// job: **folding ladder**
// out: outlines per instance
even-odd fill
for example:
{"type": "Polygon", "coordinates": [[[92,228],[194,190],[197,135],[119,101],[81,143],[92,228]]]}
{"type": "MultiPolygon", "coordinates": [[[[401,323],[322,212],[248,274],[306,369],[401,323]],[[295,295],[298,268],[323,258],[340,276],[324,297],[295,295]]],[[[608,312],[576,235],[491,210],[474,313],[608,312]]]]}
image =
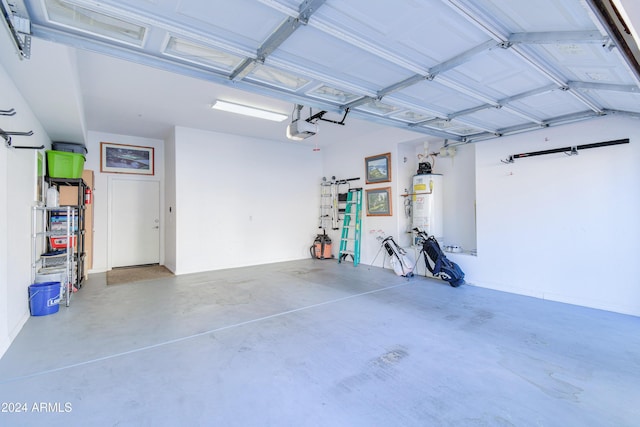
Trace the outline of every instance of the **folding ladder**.
{"type": "Polygon", "coordinates": [[[321,186],[321,196],[320,207],[319,228],[325,230],[333,228],[335,204],[336,206],[334,185],[332,181],[327,181],[324,177],[321,186]]]}
{"type": "Polygon", "coordinates": [[[319,220],[319,228],[325,230],[339,230],[345,209],[347,196],[350,189],[350,181],[358,180],[361,178],[337,179],[333,175],[330,181],[325,177],[322,178],[321,187],[320,213],[319,220]],[[347,186],[347,192],[341,191],[341,186],[347,186]]]}
{"type": "Polygon", "coordinates": [[[348,256],[352,257],[354,266],[358,265],[360,261],[361,222],[362,210],[362,188],[355,188],[348,191],[344,217],[338,259],[339,264],[348,256]]]}

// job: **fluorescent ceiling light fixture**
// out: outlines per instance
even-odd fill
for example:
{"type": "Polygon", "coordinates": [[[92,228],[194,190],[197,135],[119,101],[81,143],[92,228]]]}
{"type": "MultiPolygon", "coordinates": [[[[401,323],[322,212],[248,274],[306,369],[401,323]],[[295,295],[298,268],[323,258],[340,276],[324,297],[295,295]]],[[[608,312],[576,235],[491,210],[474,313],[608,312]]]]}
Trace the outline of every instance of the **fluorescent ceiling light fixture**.
{"type": "Polygon", "coordinates": [[[288,115],[247,106],[218,100],[212,104],[211,108],[214,109],[224,111],[231,112],[248,116],[260,118],[273,121],[281,122],[288,118],[288,115]]]}

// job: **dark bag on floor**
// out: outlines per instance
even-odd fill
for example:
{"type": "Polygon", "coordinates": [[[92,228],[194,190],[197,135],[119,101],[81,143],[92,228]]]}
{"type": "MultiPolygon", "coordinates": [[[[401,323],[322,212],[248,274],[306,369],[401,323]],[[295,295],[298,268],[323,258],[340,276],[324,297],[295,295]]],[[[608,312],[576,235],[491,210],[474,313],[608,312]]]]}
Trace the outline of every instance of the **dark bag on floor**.
{"type": "Polygon", "coordinates": [[[432,236],[427,236],[426,232],[417,231],[418,235],[422,241],[423,251],[426,266],[431,274],[448,282],[453,287],[457,287],[464,283],[465,274],[457,264],[449,260],[441,249],[436,239],[432,236]]]}

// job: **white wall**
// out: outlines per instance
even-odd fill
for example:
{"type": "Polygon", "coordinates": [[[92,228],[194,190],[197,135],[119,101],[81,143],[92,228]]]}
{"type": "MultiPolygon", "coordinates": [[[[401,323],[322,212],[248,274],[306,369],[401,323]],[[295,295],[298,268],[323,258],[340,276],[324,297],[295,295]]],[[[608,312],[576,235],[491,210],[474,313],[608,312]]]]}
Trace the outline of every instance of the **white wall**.
{"type": "Polygon", "coordinates": [[[638,120],[612,117],[505,138],[476,144],[477,172],[478,257],[468,257],[452,254],[451,258],[463,267],[470,282],[480,286],[553,300],[630,314],[640,315],[640,264],[636,259],[640,249],[640,193],[637,186],[640,182],[638,120]],[[631,144],[583,150],[576,157],[559,154],[520,159],[507,166],[499,161],[512,154],[613,140],[630,138],[631,144]]]}
{"type": "Polygon", "coordinates": [[[443,245],[458,245],[468,252],[476,251],[476,228],[475,205],[476,192],[475,171],[475,144],[463,145],[454,148],[455,152],[454,156],[443,156],[439,154],[440,150],[444,145],[443,139],[426,142],[422,141],[401,144],[400,147],[406,147],[408,159],[403,166],[406,184],[411,190],[412,180],[417,171],[419,161],[428,161],[432,166],[433,173],[442,175],[444,191],[443,200],[443,245]],[[425,156],[425,150],[427,155],[423,160],[418,160],[418,155],[425,156]]]}
{"type": "Polygon", "coordinates": [[[89,131],[87,145],[88,152],[85,169],[93,170],[95,175],[93,199],[94,207],[94,247],[93,268],[88,272],[93,273],[111,270],[110,251],[115,249],[110,247],[109,234],[110,219],[109,206],[111,182],[115,179],[143,180],[156,181],[160,182],[160,224],[161,228],[160,239],[160,252],[161,264],[164,260],[164,209],[164,168],[165,164],[164,149],[164,141],[160,140],[93,131],[89,131]],[[100,142],[105,142],[150,147],[154,147],[154,176],[127,174],[100,173],[100,142]]]}
{"type": "Polygon", "coordinates": [[[179,127],[175,131],[175,204],[172,208],[175,222],[176,250],[175,272],[179,274],[244,266],[307,258],[316,232],[319,203],[319,184],[321,177],[321,158],[306,145],[286,143],[179,127]]]}
{"type": "MultiPolygon", "coordinates": [[[[36,202],[36,151],[15,149],[6,147],[4,139],[0,138],[0,298],[0,356],[3,354],[29,317],[28,288],[31,283],[31,208],[36,202]]],[[[50,145],[50,141],[24,99],[0,63],[0,110],[16,109],[16,116],[0,116],[0,128],[6,131],[33,131],[35,135],[28,137],[13,137],[13,145],[28,146],[50,145]]],[[[11,49],[0,43],[0,54],[4,61],[18,61],[11,49]]]]}
{"type": "Polygon", "coordinates": [[[164,222],[165,228],[165,244],[164,265],[171,271],[176,272],[177,255],[176,250],[177,241],[175,216],[176,198],[176,169],[175,128],[169,136],[165,139],[165,202],[163,208],[165,220],[164,222]]]}
{"type": "MultiPolygon", "coordinates": [[[[450,157],[435,156],[434,173],[443,174],[445,191],[444,198],[444,244],[461,246],[466,251],[473,251],[477,249],[475,203],[476,199],[475,144],[455,147],[455,155],[450,157]]],[[[435,146],[437,152],[441,145],[435,146]]]]}
{"type": "MultiPolygon", "coordinates": [[[[442,245],[456,245],[461,247],[469,256],[476,251],[477,244],[476,237],[476,223],[475,202],[476,198],[475,143],[456,147],[454,156],[443,156],[439,154],[441,149],[444,145],[444,140],[434,139],[427,141],[423,140],[411,141],[399,145],[399,155],[400,159],[399,170],[400,186],[404,186],[411,190],[413,178],[418,170],[418,162],[427,160],[432,166],[432,173],[442,175],[444,192],[443,197],[443,238],[442,245]]],[[[416,234],[404,232],[412,221],[399,211],[398,222],[398,241],[403,248],[408,249],[414,258],[418,258],[420,248],[413,245],[412,239],[416,234]]],[[[423,258],[417,262],[415,272],[420,275],[425,275],[426,269],[423,258]]]]}
{"type": "MultiPolygon", "coordinates": [[[[380,242],[375,238],[382,234],[387,236],[391,235],[401,247],[408,248],[412,245],[411,219],[405,212],[406,191],[412,191],[412,179],[418,168],[418,154],[423,154],[427,146],[429,153],[439,150],[444,141],[434,142],[434,139],[415,134],[409,141],[395,141],[389,138],[383,130],[375,134],[367,135],[366,144],[336,144],[323,150],[324,168],[326,177],[334,175],[338,178],[362,177],[360,181],[352,184],[367,189],[392,186],[393,217],[366,216],[366,208],[363,213],[361,260],[363,264],[381,266],[385,260],[384,252],[380,252],[380,242]],[[392,182],[365,185],[364,161],[366,157],[391,151],[392,165],[392,182]]],[[[474,208],[475,194],[475,148],[471,146],[459,147],[456,157],[428,159],[434,166],[433,171],[444,175],[445,196],[444,201],[445,205],[444,232],[447,244],[458,244],[467,249],[476,249],[474,208]]],[[[340,231],[329,233],[334,243],[333,248],[334,256],[338,256],[340,231]]],[[[419,272],[424,273],[424,264],[419,264],[419,272]]],[[[384,267],[390,268],[388,258],[384,267]]]]}
{"type": "MultiPolygon", "coordinates": [[[[399,145],[402,141],[390,139],[383,129],[373,134],[366,135],[366,143],[359,143],[351,141],[343,143],[338,143],[322,149],[324,175],[328,178],[335,175],[337,179],[343,179],[359,177],[359,181],[352,182],[350,187],[361,187],[365,190],[363,204],[361,246],[361,253],[360,260],[362,264],[382,266],[384,257],[380,250],[380,243],[376,238],[382,234],[386,236],[392,235],[401,246],[409,244],[410,236],[405,233],[407,224],[403,211],[404,207],[404,199],[401,195],[410,183],[410,176],[415,173],[415,166],[408,167],[404,157],[409,163],[413,154],[413,145],[399,145]],[[391,175],[392,181],[388,183],[365,184],[365,158],[391,152],[391,175]],[[366,190],[380,188],[391,187],[393,216],[366,216],[366,190]]],[[[340,237],[340,230],[328,232],[333,242],[332,248],[333,254],[337,257],[339,251],[340,237]]],[[[406,133],[409,137],[413,134],[406,133]]],[[[317,184],[319,189],[319,180],[317,184]]]]}
{"type": "MultiPolygon", "coordinates": [[[[445,216],[445,243],[473,247],[477,243],[477,256],[462,254],[446,254],[462,267],[470,284],[547,299],[640,316],[640,264],[635,259],[640,250],[640,194],[637,187],[640,182],[640,146],[637,141],[638,121],[620,117],[609,117],[596,120],[459,147],[455,158],[437,158],[434,171],[446,175],[446,193],[457,193],[445,203],[445,215],[459,215],[452,210],[465,211],[454,230],[447,224],[456,223],[445,216]],[[510,154],[620,139],[631,138],[631,144],[583,150],[577,156],[551,155],[521,159],[509,165],[499,162],[510,154]],[[477,200],[477,230],[475,241],[464,236],[473,236],[476,226],[472,203],[477,200]],[[466,169],[475,170],[475,177],[466,175],[466,169]]],[[[336,146],[323,150],[325,174],[339,177],[364,176],[363,157],[392,151],[394,217],[363,217],[362,264],[371,264],[380,250],[373,231],[380,230],[395,237],[406,247],[403,235],[405,231],[400,193],[417,167],[417,163],[404,162],[404,158],[414,150],[421,151],[420,142],[411,141],[399,144],[381,137],[371,138],[366,146],[336,146]]],[[[374,261],[378,267],[381,263],[381,254],[374,261]]],[[[333,232],[332,237],[337,242],[340,235],[333,232]]]]}

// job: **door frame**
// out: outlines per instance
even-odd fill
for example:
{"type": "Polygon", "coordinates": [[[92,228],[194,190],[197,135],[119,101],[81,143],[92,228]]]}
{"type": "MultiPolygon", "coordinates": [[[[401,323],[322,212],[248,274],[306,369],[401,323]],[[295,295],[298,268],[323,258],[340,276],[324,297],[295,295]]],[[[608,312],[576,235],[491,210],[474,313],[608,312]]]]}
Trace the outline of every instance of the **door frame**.
{"type": "Polygon", "coordinates": [[[165,255],[164,257],[165,237],[165,227],[164,208],[164,192],[163,181],[159,179],[149,179],[120,176],[109,176],[107,182],[107,204],[108,208],[107,229],[107,271],[112,270],[112,249],[113,251],[112,239],[113,223],[112,225],[113,215],[112,209],[113,205],[113,201],[114,181],[152,181],[158,183],[159,193],[159,218],[160,222],[159,227],[159,261],[160,265],[164,265],[165,255]]]}

